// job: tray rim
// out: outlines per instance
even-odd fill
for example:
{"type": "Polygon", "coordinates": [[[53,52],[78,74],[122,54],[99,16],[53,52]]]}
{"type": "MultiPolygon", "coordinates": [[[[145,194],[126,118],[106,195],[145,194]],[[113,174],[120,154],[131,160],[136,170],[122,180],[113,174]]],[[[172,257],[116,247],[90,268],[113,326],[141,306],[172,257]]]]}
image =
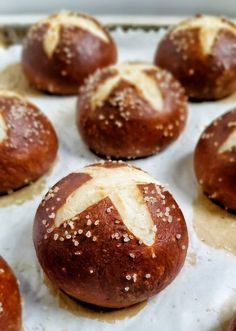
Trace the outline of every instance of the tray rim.
{"type": "MultiPolygon", "coordinates": [[[[92,15],[107,26],[115,26],[126,27],[124,26],[137,27],[156,27],[156,28],[164,26],[170,26],[176,24],[181,21],[191,16],[192,15],[92,15]]],[[[0,14],[0,27],[5,26],[26,26],[32,24],[48,15],[49,13],[39,14],[14,14],[6,15],[0,14]]],[[[230,17],[230,20],[236,23],[236,17],[230,17]]]]}
{"type": "MultiPolygon", "coordinates": [[[[103,23],[109,30],[115,30],[119,28],[123,30],[136,30],[140,29],[146,31],[152,30],[156,31],[162,28],[167,28],[187,18],[188,16],[176,15],[178,16],[156,15],[94,15],[97,19],[103,23]]],[[[47,13],[43,14],[28,14],[0,15],[0,46],[6,47],[17,44],[21,43],[26,33],[28,28],[33,24],[47,15],[49,14],[47,13]]],[[[236,23],[236,18],[231,18],[232,21],[236,23]]]]}
{"type": "MultiPolygon", "coordinates": [[[[96,18],[100,21],[110,30],[115,30],[119,28],[125,31],[130,30],[136,30],[141,29],[144,31],[148,31],[152,30],[156,31],[162,28],[166,28],[172,25],[177,23],[185,18],[184,16],[152,16],[116,15],[97,15],[96,18]]],[[[44,17],[45,17],[45,14],[37,14],[33,15],[0,15],[0,46],[4,47],[8,47],[13,45],[22,43],[27,31],[30,26],[44,17]]]]}
{"type": "MultiPolygon", "coordinates": [[[[154,26],[158,27],[161,26],[172,25],[187,17],[188,16],[177,16],[155,15],[92,15],[104,24],[108,26],[112,25],[121,26],[154,26]]],[[[49,14],[47,13],[43,14],[34,14],[4,15],[0,15],[0,26],[23,26],[32,24],[49,14]]]]}

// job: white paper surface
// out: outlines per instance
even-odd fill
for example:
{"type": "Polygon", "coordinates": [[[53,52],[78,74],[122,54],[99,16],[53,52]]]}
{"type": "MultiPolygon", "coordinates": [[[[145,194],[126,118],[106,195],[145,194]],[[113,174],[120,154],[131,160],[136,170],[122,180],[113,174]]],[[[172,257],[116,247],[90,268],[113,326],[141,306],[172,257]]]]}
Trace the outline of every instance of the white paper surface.
{"type": "MultiPolygon", "coordinates": [[[[186,264],[174,282],[162,292],[149,300],[147,304],[136,316],[119,320],[115,320],[111,323],[82,316],[76,316],[65,310],[58,307],[57,297],[51,295],[43,280],[32,243],[32,226],[36,209],[43,195],[51,185],[70,172],[93,162],[98,159],[83,145],[75,125],[75,97],[55,97],[45,96],[30,97],[31,101],[44,111],[53,123],[58,134],[60,146],[58,160],[47,180],[47,184],[43,192],[31,200],[21,205],[12,205],[0,209],[0,253],[12,266],[20,282],[20,287],[24,303],[24,331],[111,331],[143,330],[156,331],[206,331],[225,330],[221,327],[222,321],[222,314],[233,309],[236,305],[236,257],[222,250],[216,250],[205,245],[196,237],[192,227],[192,201],[197,192],[197,186],[192,165],[192,153],[198,138],[205,125],[218,116],[236,105],[236,95],[218,102],[189,104],[189,116],[186,128],[178,141],[174,143],[161,153],[151,157],[132,162],[147,171],[161,182],[168,185],[169,189],[172,193],[182,209],[186,219],[190,239],[189,254],[196,254],[196,265],[186,264]]],[[[118,29],[113,35],[119,46],[119,61],[134,60],[152,61],[157,42],[164,31],[156,32],[130,31],[126,33],[118,29]]],[[[20,58],[21,46],[14,46],[6,50],[0,50],[0,69],[11,63],[18,62],[20,58]]]]}

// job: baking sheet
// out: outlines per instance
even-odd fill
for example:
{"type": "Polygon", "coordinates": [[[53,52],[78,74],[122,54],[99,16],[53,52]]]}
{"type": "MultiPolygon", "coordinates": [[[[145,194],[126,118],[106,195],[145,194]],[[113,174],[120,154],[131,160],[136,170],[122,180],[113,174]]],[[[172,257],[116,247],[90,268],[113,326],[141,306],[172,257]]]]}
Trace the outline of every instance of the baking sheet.
{"type": "MultiPolygon", "coordinates": [[[[98,159],[85,147],[80,138],[75,125],[75,97],[56,97],[38,94],[28,98],[44,111],[53,123],[58,134],[60,146],[57,160],[49,175],[44,177],[40,184],[41,190],[34,189],[35,195],[22,203],[18,197],[18,204],[14,204],[9,200],[5,200],[0,209],[0,253],[12,266],[20,282],[20,287],[24,303],[24,331],[31,331],[113,331],[118,330],[183,331],[188,330],[195,331],[209,331],[224,330],[224,323],[236,307],[236,257],[222,250],[216,250],[202,243],[195,235],[192,224],[192,202],[197,193],[197,184],[193,173],[192,160],[193,150],[202,129],[213,119],[236,105],[236,94],[222,101],[201,103],[189,104],[189,115],[186,129],[178,140],[164,151],[152,157],[131,162],[147,171],[161,182],[167,185],[182,209],[186,219],[190,240],[187,260],[183,269],[174,282],[163,291],[149,300],[144,306],[139,309],[111,315],[107,314],[76,312],[66,309],[58,297],[47,285],[36,258],[32,241],[32,228],[35,211],[43,195],[51,185],[70,172],[93,162],[98,159]]],[[[164,33],[163,30],[146,32],[139,30],[125,32],[119,29],[112,33],[119,47],[119,61],[135,60],[152,61],[157,42],[164,33]]],[[[8,49],[0,49],[0,69],[12,63],[20,62],[21,46],[13,46],[8,49]]]]}

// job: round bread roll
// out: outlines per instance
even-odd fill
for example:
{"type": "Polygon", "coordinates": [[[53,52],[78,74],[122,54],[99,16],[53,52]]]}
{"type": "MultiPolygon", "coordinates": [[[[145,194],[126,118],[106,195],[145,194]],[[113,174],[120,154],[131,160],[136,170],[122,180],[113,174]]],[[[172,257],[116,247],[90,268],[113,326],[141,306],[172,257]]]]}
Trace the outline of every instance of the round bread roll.
{"type": "Polygon", "coordinates": [[[142,301],[157,293],[168,285],[174,279],[184,263],[187,250],[188,238],[184,217],[176,202],[168,191],[157,183],[155,179],[140,169],[120,162],[107,162],[90,165],[80,171],[72,173],[58,182],[47,194],[38,208],[35,219],[33,233],[34,244],[39,261],[48,278],[66,293],[75,298],[99,306],[117,308],[129,306],[142,301]]]}
{"type": "Polygon", "coordinates": [[[107,30],[97,21],[93,18],[87,15],[74,12],[61,12],[50,16],[40,21],[31,27],[26,37],[24,44],[22,58],[22,65],[26,76],[31,83],[37,88],[41,90],[56,94],[77,94],[78,88],[83,82],[86,77],[97,69],[107,66],[116,62],[117,56],[116,46],[107,30]]]}
{"type": "Polygon", "coordinates": [[[167,72],[152,65],[139,63],[128,63],[109,67],[98,71],[87,79],[84,85],[80,90],[77,103],[77,125],[82,137],[92,151],[99,155],[107,157],[129,159],[143,157],[156,153],[177,139],[184,127],[187,115],[187,106],[185,94],[179,83],[167,72]]]}
{"type": "Polygon", "coordinates": [[[196,147],[194,157],[195,171],[199,182],[203,190],[211,199],[216,201],[226,209],[236,210],[236,193],[235,189],[236,177],[236,109],[235,109],[219,117],[214,121],[205,129],[200,138],[196,147]]]}
{"type": "Polygon", "coordinates": [[[158,65],[170,71],[181,82],[185,89],[188,96],[195,99],[205,100],[218,99],[222,98],[230,94],[236,90],[236,25],[230,21],[222,17],[198,15],[180,23],[172,28],[161,41],[157,49],[154,62],[158,65]]]}
{"type": "Polygon", "coordinates": [[[12,92],[0,91],[0,177],[0,194],[9,193],[10,191],[18,189],[37,179],[49,169],[55,159],[58,146],[56,134],[52,125],[43,113],[34,105],[22,97],[12,92]]]}
{"type": "Polygon", "coordinates": [[[236,312],[231,320],[229,325],[227,331],[236,331],[236,312]]]}
{"type": "Polygon", "coordinates": [[[4,259],[0,255],[0,330],[5,331],[21,331],[22,318],[21,317],[21,300],[18,286],[17,281],[11,269],[4,259]]]}

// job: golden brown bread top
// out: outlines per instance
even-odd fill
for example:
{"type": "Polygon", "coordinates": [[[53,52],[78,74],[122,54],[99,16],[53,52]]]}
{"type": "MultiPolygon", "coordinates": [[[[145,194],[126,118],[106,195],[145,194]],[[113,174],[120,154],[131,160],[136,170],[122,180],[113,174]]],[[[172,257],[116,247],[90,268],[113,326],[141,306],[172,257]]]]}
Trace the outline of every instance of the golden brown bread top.
{"type": "Polygon", "coordinates": [[[86,80],[84,86],[81,87],[80,92],[80,96],[81,98],[90,100],[90,106],[93,111],[103,106],[106,102],[119,107],[120,111],[125,113],[123,116],[128,118],[130,114],[124,112],[126,108],[134,109],[139,100],[134,98],[132,90],[136,90],[139,97],[145,101],[154,112],[163,112],[165,105],[165,93],[167,89],[171,95],[177,99],[179,108],[183,107],[185,112],[185,98],[183,98],[184,93],[183,89],[179,83],[173,79],[173,76],[167,72],[151,64],[131,62],[132,63],[120,64],[98,70],[86,80]],[[122,81],[126,82],[131,88],[126,87],[123,92],[113,93],[122,82],[122,81]]]}
{"type": "Polygon", "coordinates": [[[0,194],[9,192],[22,187],[37,179],[49,169],[56,156],[58,145],[56,134],[52,125],[45,115],[34,105],[21,96],[11,92],[0,91],[0,152],[1,156],[0,161],[0,194]]]}
{"type": "MultiPolygon", "coordinates": [[[[183,34],[195,29],[199,30],[199,37],[202,50],[205,55],[210,54],[216,38],[219,32],[223,30],[236,36],[236,25],[223,17],[211,16],[203,15],[199,15],[182,22],[171,29],[170,33],[170,37],[173,41],[175,39],[175,35],[181,33],[183,34]]],[[[184,48],[185,45],[186,49],[188,47],[187,43],[178,46],[184,48]]]]}
{"type": "Polygon", "coordinates": [[[23,97],[15,93],[7,91],[0,91],[0,146],[3,147],[3,145],[12,149],[16,149],[27,150],[29,146],[34,144],[38,145],[43,145],[46,137],[51,133],[46,126],[44,122],[46,118],[41,112],[23,97]]]}
{"type": "Polygon", "coordinates": [[[161,290],[171,282],[182,266],[185,258],[188,242],[187,230],[183,215],[176,202],[168,191],[147,174],[141,170],[120,162],[104,162],[86,167],[79,172],[70,174],[58,182],[47,194],[40,205],[35,216],[34,231],[34,243],[39,261],[50,280],[67,293],[83,301],[106,307],[125,307],[144,300],[161,290]]]}
{"type": "Polygon", "coordinates": [[[236,110],[234,109],[220,116],[216,119],[205,129],[200,138],[199,142],[207,146],[209,152],[213,153],[220,159],[228,159],[229,162],[231,162],[229,156],[234,157],[236,144],[236,110]]]}
{"type": "Polygon", "coordinates": [[[163,105],[163,100],[161,92],[156,81],[152,76],[148,75],[148,70],[156,70],[155,66],[150,65],[146,64],[123,64],[114,66],[109,70],[115,70],[117,74],[110,78],[106,79],[102,82],[99,85],[91,99],[91,106],[93,110],[99,105],[108,99],[113,89],[121,80],[125,80],[138,89],[142,97],[157,111],[162,111],[163,105]]]}
{"type": "MultiPolygon", "coordinates": [[[[90,33],[106,43],[108,43],[109,39],[105,31],[99,23],[93,18],[87,15],[75,12],[64,11],[51,15],[43,19],[31,27],[28,37],[30,39],[37,38],[37,32],[39,28],[46,26],[46,30],[43,36],[43,46],[46,53],[51,58],[56,49],[61,37],[60,31],[62,27],[65,30],[79,29],[90,33]]],[[[67,43],[70,43],[70,36],[68,33],[68,39],[67,43]]],[[[66,34],[64,34],[65,39],[66,34]]]]}
{"type": "Polygon", "coordinates": [[[163,38],[158,45],[154,60],[156,64],[169,71],[178,79],[185,89],[187,96],[201,100],[212,100],[222,98],[234,92],[236,88],[236,81],[235,77],[236,67],[236,25],[225,18],[219,17],[201,15],[197,15],[174,26],[163,38]]]}
{"type": "MultiPolygon", "coordinates": [[[[166,189],[158,184],[156,180],[148,174],[140,169],[121,162],[103,162],[86,167],[79,171],[72,174],[74,180],[68,191],[63,192],[58,184],[49,191],[43,200],[42,205],[44,212],[44,218],[41,222],[45,228],[45,239],[47,239],[48,235],[56,229],[68,223],[78,220],[78,215],[89,209],[94,205],[99,205],[99,203],[105,199],[109,199],[111,203],[107,208],[107,213],[111,213],[115,208],[130,233],[144,244],[151,247],[154,243],[157,230],[153,220],[152,215],[147,207],[147,202],[154,203],[157,199],[162,199],[165,205],[165,197],[164,193],[166,189]],[[50,200],[50,204],[55,204],[50,208],[47,207],[47,200],[50,200]],[[155,187],[151,195],[148,188],[150,186],[155,187]],[[143,193],[140,187],[144,187],[144,193],[146,192],[147,196],[143,197],[143,193]],[[83,182],[79,186],[76,182],[80,183],[83,177],[83,182]],[[60,195],[63,194],[63,201],[60,195]]],[[[170,224],[173,220],[170,207],[166,206],[164,212],[157,211],[158,216],[164,217],[170,224]]]]}
{"type": "Polygon", "coordinates": [[[67,198],[65,203],[57,212],[55,216],[55,225],[58,226],[65,220],[70,219],[103,199],[109,197],[119,213],[130,232],[145,244],[150,246],[154,243],[155,239],[156,228],[138,187],[138,185],[157,183],[153,178],[144,172],[138,169],[130,167],[126,167],[108,168],[99,166],[85,167],[80,173],[89,175],[90,179],[83,185],[71,193],[67,198]]]}
{"type": "Polygon", "coordinates": [[[77,94],[79,86],[81,86],[86,78],[97,69],[115,63],[117,58],[117,53],[116,46],[109,33],[97,20],[87,15],[74,12],[61,12],[50,16],[35,24],[30,28],[24,41],[24,45],[22,55],[22,62],[23,70],[28,80],[37,88],[41,90],[56,94],[77,94]]]}
{"type": "Polygon", "coordinates": [[[80,89],[77,101],[77,126],[82,137],[91,150],[98,154],[106,157],[128,159],[147,156],[156,153],[178,138],[186,122],[187,114],[187,100],[183,89],[177,80],[167,71],[150,64],[137,62],[133,62],[109,67],[99,70],[88,78],[80,89]]]}
{"type": "Polygon", "coordinates": [[[194,158],[196,174],[200,184],[201,184],[204,192],[211,198],[217,201],[227,209],[235,210],[236,208],[235,188],[236,174],[235,166],[236,162],[236,110],[234,109],[220,116],[211,123],[203,132],[196,147],[194,158]]]}

